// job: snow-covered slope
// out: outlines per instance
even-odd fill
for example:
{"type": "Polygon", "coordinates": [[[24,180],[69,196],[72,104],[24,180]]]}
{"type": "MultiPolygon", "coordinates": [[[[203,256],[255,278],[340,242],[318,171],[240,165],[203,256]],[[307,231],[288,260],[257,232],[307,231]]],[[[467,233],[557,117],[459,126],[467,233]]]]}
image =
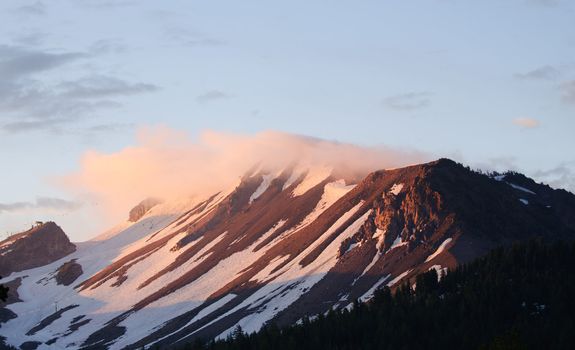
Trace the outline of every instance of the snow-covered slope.
{"type": "Polygon", "coordinates": [[[195,338],[225,337],[238,325],[249,332],[257,330],[265,323],[291,324],[305,315],[316,315],[335,307],[348,307],[356,299],[368,300],[378,286],[392,286],[431,268],[445,270],[482,253],[502,241],[514,239],[515,230],[495,238],[482,227],[469,225],[478,214],[501,226],[516,225],[523,235],[573,235],[574,225],[558,217],[559,213],[573,213],[575,206],[572,194],[555,201],[553,190],[521,185],[532,193],[469,171],[453,162],[443,160],[433,163],[371,174],[358,184],[349,184],[333,175],[329,168],[285,170],[279,173],[261,172],[244,177],[237,187],[219,192],[205,198],[186,198],[156,205],[136,222],[123,223],[91,241],[78,244],[75,252],[47,265],[9,275],[1,281],[16,286],[19,302],[13,297],[2,310],[13,316],[0,320],[0,333],[11,345],[32,344],[39,348],[134,349],[155,344],[163,346],[191,341],[195,338]],[[55,274],[65,263],[81,265],[81,274],[68,286],[56,283],[55,274]],[[474,198],[469,185],[480,186],[481,198],[474,198]],[[499,213],[499,206],[518,213],[512,217],[499,213]],[[540,206],[548,211],[535,218],[530,214],[540,206]],[[529,198],[530,206],[523,205],[517,198],[529,198]]]}

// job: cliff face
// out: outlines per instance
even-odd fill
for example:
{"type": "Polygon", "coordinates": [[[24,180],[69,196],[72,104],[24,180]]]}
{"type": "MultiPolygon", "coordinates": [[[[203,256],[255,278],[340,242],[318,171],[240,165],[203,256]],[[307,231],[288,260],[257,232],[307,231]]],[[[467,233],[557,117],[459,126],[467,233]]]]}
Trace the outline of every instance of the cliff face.
{"type": "Polygon", "coordinates": [[[53,222],[47,222],[34,227],[27,231],[14,235],[0,243],[0,276],[6,277],[12,273],[46,265],[74,252],[76,247],[69,239],[61,228],[53,222]]]}

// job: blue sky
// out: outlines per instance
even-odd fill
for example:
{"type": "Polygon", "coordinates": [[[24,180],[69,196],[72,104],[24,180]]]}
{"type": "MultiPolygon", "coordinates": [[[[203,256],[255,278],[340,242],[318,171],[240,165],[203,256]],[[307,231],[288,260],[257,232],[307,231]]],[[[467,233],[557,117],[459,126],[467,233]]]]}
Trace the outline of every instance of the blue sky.
{"type": "Polygon", "coordinates": [[[74,229],[97,230],[88,223],[95,220],[83,202],[55,184],[53,178],[76,170],[88,149],[111,154],[134,144],[136,131],[141,126],[162,124],[197,137],[205,129],[244,134],[275,130],[367,146],[385,145],[423,151],[435,157],[448,156],[477,167],[520,170],[538,180],[575,190],[575,137],[575,5],[569,0],[513,0],[479,1],[434,0],[382,1],[291,1],[270,3],[265,1],[119,1],[71,0],[34,1],[11,0],[0,3],[0,159],[4,165],[0,183],[0,234],[24,228],[35,218],[55,219],[74,229]]]}

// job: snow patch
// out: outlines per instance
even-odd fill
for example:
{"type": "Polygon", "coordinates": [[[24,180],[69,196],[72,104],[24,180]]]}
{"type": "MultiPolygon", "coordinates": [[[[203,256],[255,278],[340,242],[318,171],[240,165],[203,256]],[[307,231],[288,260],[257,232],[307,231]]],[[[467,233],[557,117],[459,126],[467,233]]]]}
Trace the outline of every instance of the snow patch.
{"type": "Polygon", "coordinates": [[[305,177],[301,183],[293,190],[292,195],[295,197],[302,195],[312,188],[328,178],[332,173],[333,169],[330,167],[321,166],[323,167],[316,167],[309,169],[305,177]]]}
{"type": "Polygon", "coordinates": [[[403,182],[398,184],[394,184],[390,190],[389,189],[389,193],[397,196],[402,190],[404,186],[403,182]]]}
{"type": "Polygon", "coordinates": [[[249,202],[250,204],[256,199],[262,195],[269,187],[272,182],[276,177],[276,175],[274,174],[266,174],[261,176],[263,179],[261,183],[255,191],[250,197],[249,202]]]}
{"type": "Polygon", "coordinates": [[[508,185],[515,189],[531,194],[536,195],[536,193],[524,187],[518,185],[512,184],[514,183],[507,182],[508,185]]]}
{"type": "Polygon", "coordinates": [[[384,283],[388,280],[391,275],[388,274],[380,279],[365,293],[358,299],[363,302],[364,302],[372,298],[376,290],[384,283]]]}
{"type": "Polygon", "coordinates": [[[444,269],[441,265],[433,265],[427,270],[429,271],[433,269],[436,271],[437,275],[438,283],[441,279],[443,275],[444,277],[447,273],[449,268],[445,267],[444,269]]]}
{"type": "Polygon", "coordinates": [[[529,201],[525,199],[522,198],[518,200],[525,205],[528,205],[529,203],[529,201]]]}
{"type": "Polygon", "coordinates": [[[352,243],[345,252],[344,254],[346,254],[355,248],[359,246],[361,246],[361,242],[355,242],[357,243],[352,243]]]}
{"type": "Polygon", "coordinates": [[[377,228],[375,232],[372,236],[372,238],[376,239],[377,238],[378,240],[376,244],[376,247],[378,251],[381,251],[383,248],[384,240],[386,232],[385,230],[380,230],[382,229],[377,228]]]}
{"type": "Polygon", "coordinates": [[[506,175],[497,175],[492,177],[497,181],[503,181],[505,179],[506,175]]]}
{"type": "Polygon", "coordinates": [[[426,262],[430,261],[437,256],[443,252],[448,244],[452,241],[452,238],[447,238],[437,249],[434,253],[429,256],[428,257],[425,261],[426,262]]]}
{"type": "Polygon", "coordinates": [[[411,269],[404,272],[396,277],[387,284],[388,287],[391,287],[397,283],[406,276],[413,270],[411,269]]]}
{"type": "Polygon", "coordinates": [[[408,244],[407,240],[406,242],[402,242],[401,234],[400,236],[399,234],[392,244],[389,250],[391,250],[395,248],[407,245],[408,244]]]}

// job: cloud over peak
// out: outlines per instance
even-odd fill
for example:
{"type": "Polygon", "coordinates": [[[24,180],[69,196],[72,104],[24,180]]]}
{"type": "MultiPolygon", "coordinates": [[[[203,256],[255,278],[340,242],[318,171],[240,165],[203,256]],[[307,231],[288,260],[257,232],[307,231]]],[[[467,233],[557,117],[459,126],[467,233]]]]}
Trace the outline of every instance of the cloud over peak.
{"type": "Polygon", "coordinates": [[[296,163],[301,166],[329,166],[343,173],[361,177],[374,170],[418,163],[428,158],[425,154],[386,147],[365,147],[274,131],[261,132],[254,135],[237,134],[206,131],[194,139],[182,132],[163,127],[139,128],[136,144],[113,153],[87,152],[82,158],[79,171],[60,177],[59,183],[77,195],[92,195],[107,207],[112,215],[125,212],[132,205],[147,197],[166,198],[188,195],[209,195],[231,187],[254,165],[261,164],[263,168],[276,172],[296,163]]]}

